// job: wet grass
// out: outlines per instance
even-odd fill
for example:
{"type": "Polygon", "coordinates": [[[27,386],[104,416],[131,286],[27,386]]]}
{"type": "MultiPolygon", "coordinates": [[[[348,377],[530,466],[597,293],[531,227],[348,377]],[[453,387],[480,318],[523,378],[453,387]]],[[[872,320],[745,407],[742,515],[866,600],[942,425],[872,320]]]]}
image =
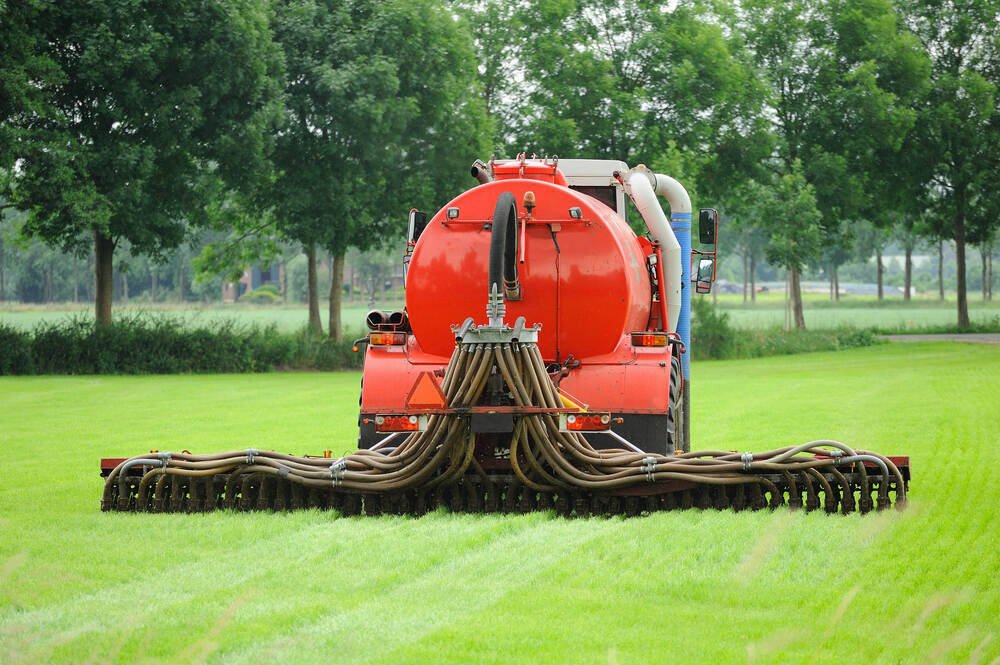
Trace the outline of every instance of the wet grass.
{"type": "Polygon", "coordinates": [[[1000,442],[1000,353],[995,346],[922,343],[747,361],[702,362],[693,367],[693,434],[697,447],[756,450],[827,436],[889,454],[911,454],[915,477],[909,511],[866,515],[692,511],[634,519],[562,520],[550,514],[503,516],[433,514],[423,518],[338,518],[332,513],[163,515],[101,514],[96,459],[158,448],[204,452],[251,445],[295,452],[346,451],[354,445],[358,373],[158,377],[0,378],[0,662],[290,663],[843,663],[998,663],[1000,658],[1000,519],[992,460],[1000,442]]]}

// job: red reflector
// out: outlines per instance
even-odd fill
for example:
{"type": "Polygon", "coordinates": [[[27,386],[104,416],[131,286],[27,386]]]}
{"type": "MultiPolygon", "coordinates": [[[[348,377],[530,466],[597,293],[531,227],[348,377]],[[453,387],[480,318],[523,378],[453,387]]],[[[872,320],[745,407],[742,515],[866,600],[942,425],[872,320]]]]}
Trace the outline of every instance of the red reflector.
{"type": "Polygon", "coordinates": [[[380,333],[374,332],[369,334],[369,343],[372,345],[405,345],[406,341],[406,333],[380,333]]]}
{"type": "Polygon", "coordinates": [[[426,416],[410,415],[377,415],[375,418],[375,428],[377,432],[395,432],[418,431],[426,428],[426,416]]]}
{"type": "Polygon", "coordinates": [[[432,408],[444,408],[447,404],[446,398],[434,378],[431,372],[422,372],[414,383],[406,399],[405,403],[407,408],[415,409],[432,408]]]}
{"type": "Polygon", "coordinates": [[[561,420],[564,424],[564,431],[601,431],[610,429],[611,416],[607,413],[570,413],[568,414],[562,414],[561,420]]]}
{"type": "Polygon", "coordinates": [[[667,334],[663,333],[631,333],[631,341],[633,346],[654,347],[665,347],[667,344],[667,334]]]}

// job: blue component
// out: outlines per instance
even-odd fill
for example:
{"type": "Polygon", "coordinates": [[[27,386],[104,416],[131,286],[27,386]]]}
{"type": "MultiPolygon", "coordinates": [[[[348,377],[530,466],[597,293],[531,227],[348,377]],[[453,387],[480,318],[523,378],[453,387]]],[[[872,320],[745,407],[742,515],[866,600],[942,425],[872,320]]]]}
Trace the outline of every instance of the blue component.
{"type": "Polygon", "coordinates": [[[691,213],[671,213],[671,227],[680,245],[682,273],[681,282],[681,306],[677,326],[677,332],[683,342],[685,349],[682,359],[682,364],[685,382],[690,380],[689,358],[690,338],[690,285],[691,245],[691,213]]]}

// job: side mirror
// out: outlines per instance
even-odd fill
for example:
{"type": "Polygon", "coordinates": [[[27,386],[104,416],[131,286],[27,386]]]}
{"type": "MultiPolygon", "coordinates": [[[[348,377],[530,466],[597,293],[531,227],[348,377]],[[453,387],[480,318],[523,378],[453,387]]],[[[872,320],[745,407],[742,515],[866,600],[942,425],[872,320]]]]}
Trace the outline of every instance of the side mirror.
{"type": "Polygon", "coordinates": [[[699,222],[699,239],[702,244],[715,244],[717,236],[718,222],[718,211],[714,209],[700,209],[699,222]]]}
{"type": "Polygon", "coordinates": [[[409,212],[407,239],[410,246],[414,245],[417,241],[427,225],[427,214],[414,209],[409,212]]]}
{"type": "Polygon", "coordinates": [[[715,258],[703,258],[699,260],[696,281],[696,292],[701,293],[710,293],[712,284],[715,279],[715,258]]]}

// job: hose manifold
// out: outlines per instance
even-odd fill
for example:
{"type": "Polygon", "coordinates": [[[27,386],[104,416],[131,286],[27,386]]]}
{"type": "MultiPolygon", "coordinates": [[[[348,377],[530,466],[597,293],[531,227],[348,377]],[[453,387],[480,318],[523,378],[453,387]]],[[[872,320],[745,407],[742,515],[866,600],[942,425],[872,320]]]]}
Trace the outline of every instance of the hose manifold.
{"type": "Polygon", "coordinates": [[[347,466],[346,461],[342,458],[332,463],[329,469],[329,472],[332,479],[332,483],[334,487],[340,486],[345,475],[347,466]]]}
{"type": "Polygon", "coordinates": [[[642,459],[642,468],[646,475],[647,481],[651,483],[655,481],[654,474],[657,468],[657,458],[649,456],[642,459]]]}

